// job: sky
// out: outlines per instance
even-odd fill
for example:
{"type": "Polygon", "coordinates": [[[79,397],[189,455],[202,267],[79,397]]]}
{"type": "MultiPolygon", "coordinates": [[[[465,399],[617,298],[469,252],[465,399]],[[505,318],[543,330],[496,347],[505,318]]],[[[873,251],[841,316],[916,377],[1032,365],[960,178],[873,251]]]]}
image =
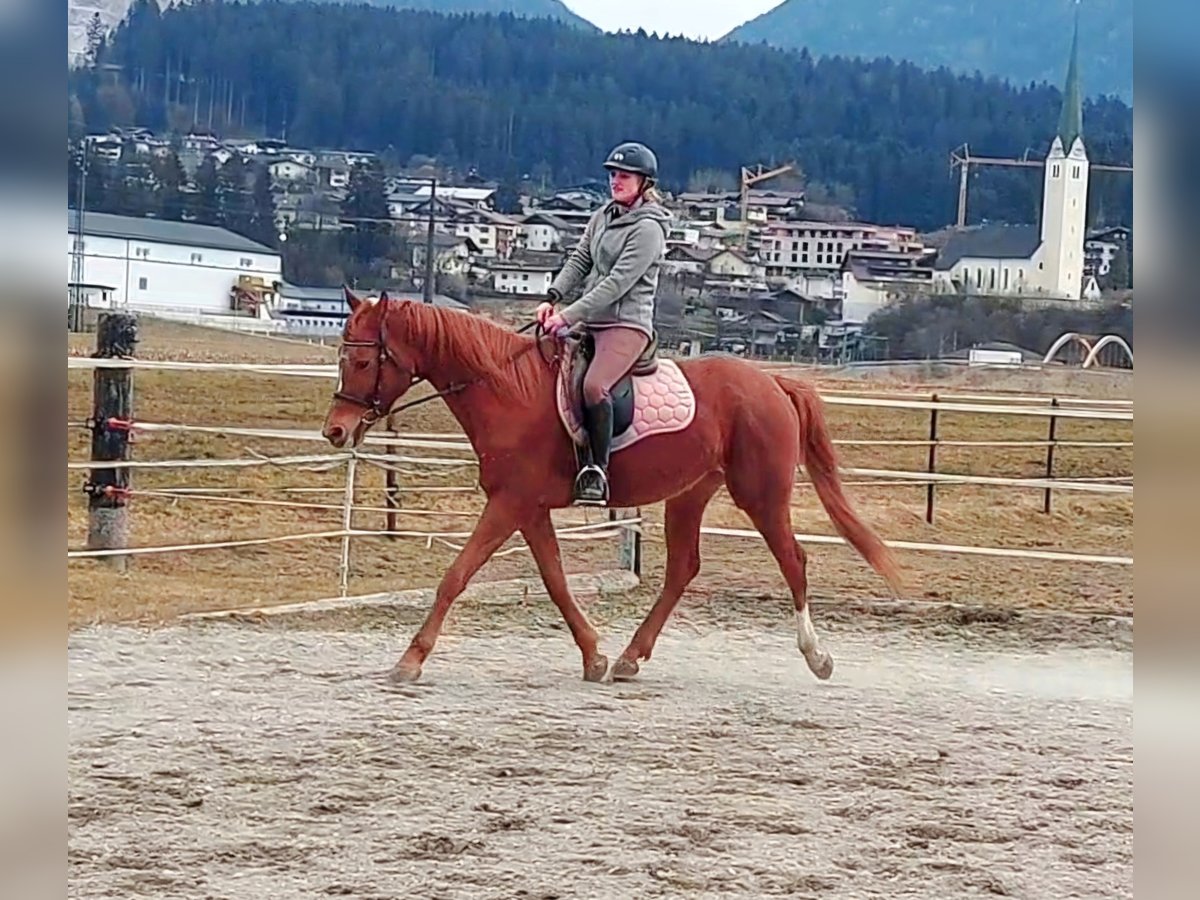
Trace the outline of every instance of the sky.
{"type": "Polygon", "coordinates": [[[651,33],[682,35],[699,40],[708,40],[720,37],[735,27],[779,5],[783,0],[564,0],[565,4],[575,12],[607,31],[642,28],[651,33]]]}

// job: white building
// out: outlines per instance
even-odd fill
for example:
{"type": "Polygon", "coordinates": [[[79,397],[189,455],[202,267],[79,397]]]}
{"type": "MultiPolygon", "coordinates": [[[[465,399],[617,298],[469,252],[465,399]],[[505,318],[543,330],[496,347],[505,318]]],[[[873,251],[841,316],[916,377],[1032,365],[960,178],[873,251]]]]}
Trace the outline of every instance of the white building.
{"type": "Polygon", "coordinates": [[[939,288],[970,293],[1034,295],[1079,300],[1085,291],[1085,254],[1084,247],[1090,165],[1082,136],[1082,101],[1078,65],[1078,24],[1076,20],[1059,127],[1045,160],[1040,226],[986,226],[962,229],[952,236],[936,262],[939,288]]]}
{"type": "Polygon", "coordinates": [[[76,236],[76,212],[68,209],[67,258],[68,284],[74,280],[74,253],[78,239],[82,253],[82,272],[78,272],[78,282],[109,287],[112,308],[194,314],[234,314],[232,290],[245,275],[269,285],[282,281],[282,258],[275,250],[222,228],[190,223],[96,213],[84,213],[82,235],[76,236]]]}
{"type": "MultiPolygon", "coordinates": [[[[350,311],[344,290],[340,288],[301,286],[284,283],[281,287],[278,307],[271,316],[281,323],[283,333],[299,336],[335,338],[343,333],[350,311]]],[[[441,294],[434,294],[433,306],[463,311],[468,309],[467,305],[441,294]]],[[[389,297],[394,300],[404,300],[412,302],[423,302],[423,297],[416,294],[388,291],[389,297]]],[[[371,292],[371,296],[378,296],[377,292],[371,292]]]]}
{"type": "Polygon", "coordinates": [[[271,178],[277,182],[297,182],[310,180],[315,178],[315,170],[310,166],[289,157],[272,162],[268,166],[271,178]]]}
{"type": "Polygon", "coordinates": [[[520,295],[545,296],[552,283],[556,269],[546,266],[537,266],[513,264],[494,263],[488,267],[492,270],[493,288],[498,292],[520,295]]]}
{"type": "Polygon", "coordinates": [[[841,282],[835,296],[840,302],[840,318],[845,324],[864,325],[872,314],[900,297],[929,293],[935,276],[929,256],[919,257],[908,253],[887,251],[851,251],[845,258],[841,273],[841,282]]]}
{"type": "Polygon", "coordinates": [[[519,227],[519,234],[523,242],[524,249],[537,252],[549,252],[558,249],[570,249],[576,237],[577,228],[551,213],[535,211],[524,217],[519,227]]]}
{"type": "Polygon", "coordinates": [[[925,250],[914,228],[854,222],[799,221],[795,222],[776,222],[763,230],[759,255],[766,269],[766,278],[790,281],[807,272],[839,272],[847,252],[860,250],[910,253],[917,257],[925,250]]]}

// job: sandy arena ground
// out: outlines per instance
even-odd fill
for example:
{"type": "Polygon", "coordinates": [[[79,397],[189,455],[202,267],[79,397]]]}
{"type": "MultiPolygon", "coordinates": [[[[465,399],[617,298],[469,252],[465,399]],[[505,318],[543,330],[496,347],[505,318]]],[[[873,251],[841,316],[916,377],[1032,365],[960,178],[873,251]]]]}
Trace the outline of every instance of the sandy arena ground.
{"type": "MultiPolygon", "coordinates": [[[[585,685],[574,646],[540,588],[518,602],[459,601],[418,685],[395,687],[383,678],[423,616],[425,607],[187,624],[179,614],[273,605],[337,594],[337,541],[141,557],[123,576],[89,560],[68,564],[69,898],[371,898],[812,897],[1132,897],[1132,568],[902,553],[908,587],[903,608],[876,604],[882,582],[844,547],[809,547],[815,624],[837,664],[830,682],[816,682],[797,653],[784,581],[759,540],[704,539],[702,569],[635,683],[585,685]]],[[[864,518],[890,539],[1132,555],[1133,497],[1061,493],[1044,516],[1040,492],[939,487],[936,523],[924,523],[924,488],[850,484],[847,493],[864,518]]],[[[134,407],[140,420],[226,426],[318,428],[330,385],[309,379],[138,372],[134,407]]],[[[340,512],[139,494],[130,510],[135,545],[246,538],[340,527],[340,512]]],[[[1131,375],[1063,371],[1004,375],[958,370],[927,377],[894,372],[818,377],[821,388],[1029,392],[1131,398],[1131,375]]],[[[151,358],[317,362],[333,357],[327,349],[145,322],[140,356],[151,358]]],[[[342,476],[269,467],[246,471],[136,472],[139,492],[184,486],[274,502],[300,486],[335,505],[342,476]]],[[[355,540],[350,593],[434,586],[455,551],[434,541],[355,540]]],[[[833,436],[886,442],[842,450],[845,466],[921,469],[925,450],[885,443],[925,437],[926,414],[829,407],[833,436]]],[[[401,529],[470,529],[482,500],[476,492],[424,494],[421,487],[471,487],[470,465],[442,473],[414,466],[406,477],[401,529]]],[[[648,510],[643,586],[627,595],[580,598],[614,659],[662,584],[661,508],[648,510]]],[[[143,434],[135,459],[210,458],[325,451],[327,447],[215,435],[143,434]]],[[[940,471],[1017,476],[1042,475],[1043,448],[944,449],[940,471]]],[[[943,419],[943,438],[1027,440],[1045,437],[1045,420],[960,415],[943,419]]],[[[1132,473],[1132,448],[1061,450],[1055,468],[1060,477],[1123,477],[1132,473]]],[[[611,542],[570,543],[562,548],[568,573],[612,568],[611,542]]],[[[831,525],[800,477],[793,516],[796,530],[831,534],[831,525]]],[[[1063,421],[1059,439],[1132,440],[1131,426],[1063,421]]],[[[81,546],[87,531],[80,472],[68,475],[68,545],[81,546]]],[[[446,433],[457,426],[436,402],[406,416],[404,430],[446,433]]],[[[491,561],[476,582],[535,574],[526,552],[491,561]]],[[[89,376],[71,372],[68,405],[72,422],[88,416],[89,376]]],[[[704,522],[747,528],[745,518],[719,493],[704,522]]],[[[360,502],[382,503],[382,474],[371,471],[360,482],[360,502]]],[[[87,458],[87,432],[71,429],[70,458],[87,458]]],[[[382,513],[357,513],[356,526],[380,528],[382,513]]],[[[596,518],[596,512],[563,511],[560,525],[596,518]]],[[[71,349],[86,352],[91,338],[72,337],[71,349]]]]}
{"type": "MultiPolygon", "coordinates": [[[[588,685],[577,678],[575,650],[562,629],[508,616],[501,630],[478,613],[440,643],[417,686],[393,687],[382,677],[415,623],[311,622],[254,627],[223,623],[144,630],[110,625],[78,629],[70,639],[68,860],[71,898],[356,898],[865,897],[1132,897],[1132,658],[1123,639],[1032,641],[1022,630],[984,625],[898,628],[892,623],[844,625],[818,613],[818,627],[837,662],[833,680],[819,684],[806,671],[783,615],[750,630],[731,621],[681,622],[670,627],[637,683],[588,685]]],[[[610,655],[634,626],[623,620],[605,630],[610,655]]]]}

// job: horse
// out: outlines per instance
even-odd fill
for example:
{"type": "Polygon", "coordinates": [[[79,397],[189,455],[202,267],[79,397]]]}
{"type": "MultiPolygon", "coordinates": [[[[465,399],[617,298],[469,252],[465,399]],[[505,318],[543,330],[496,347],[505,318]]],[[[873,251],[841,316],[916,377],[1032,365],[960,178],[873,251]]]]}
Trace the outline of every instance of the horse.
{"type": "Polygon", "coordinates": [[[799,649],[813,675],[823,680],[832,676],[833,662],[814,629],[807,599],[806,553],[793,536],[790,505],[796,469],[802,464],[836,530],[899,595],[900,572],[886,545],[854,512],[843,492],[821,400],[811,384],[767,372],[743,358],[707,355],[679,361],[661,359],[657,373],[627,376],[613,393],[624,397],[625,422],[617,411],[609,472],[612,508],[636,508],[663,502],[667,560],[662,591],[611,669],[597,632],[568,589],[550,511],[571,506],[578,458],[568,410],[563,410],[562,344],[556,336],[522,334],[473,314],[405,300],[362,298],[345,288],[349,312],[339,351],[338,379],[321,432],[335,449],[357,448],[371,425],[415,401],[395,405],[415,384],[425,381],[436,391],[414,402],[441,398],[460,424],[478,459],[479,483],[487,502],[470,537],[442,577],[428,615],[389,675],[394,682],[415,682],[434,647],[451,605],[486,561],[518,531],[531,551],[548,595],[559,610],[581,654],[585,681],[626,680],[636,676],[684,591],[699,572],[701,521],[707,504],[722,485],[764,538],[792,594],[799,649]],[[685,412],[647,412],[666,396],[685,412]]]}

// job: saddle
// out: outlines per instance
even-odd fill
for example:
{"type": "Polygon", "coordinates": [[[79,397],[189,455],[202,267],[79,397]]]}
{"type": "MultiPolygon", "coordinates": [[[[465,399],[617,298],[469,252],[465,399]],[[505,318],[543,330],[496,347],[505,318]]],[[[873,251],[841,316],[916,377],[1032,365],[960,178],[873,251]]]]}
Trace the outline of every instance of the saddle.
{"type": "MultiPolygon", "coordinates": [[[[695,411],[695,398],[688,383],[675,361],[658,357],[658,337],[655,333],[633,367],[610,391],[613,408],[613,453],[651,434],[680,430],[692,422],[695,411]]],[[[590,331],[573,329],[564,340],[557,386],[557,401],[561,420],[577,447],[584,447],[588,439],[583,423],[583,381],[595,354],[594,336],[590,331]]]]}

